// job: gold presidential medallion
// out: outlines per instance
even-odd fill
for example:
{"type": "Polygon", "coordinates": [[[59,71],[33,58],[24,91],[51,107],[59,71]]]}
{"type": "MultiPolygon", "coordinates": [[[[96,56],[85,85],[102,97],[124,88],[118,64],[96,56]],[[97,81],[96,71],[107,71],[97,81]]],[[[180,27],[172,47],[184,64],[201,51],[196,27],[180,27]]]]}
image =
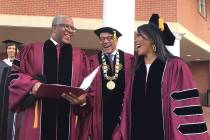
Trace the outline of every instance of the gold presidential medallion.
{"type": "Polygon", "coordinates": [[[115,82],[111,81],[108,81],[106,85],[109,90],[113,90],[115,87],[115,82]]]}
{"type": "Polygon", "coordinates": [[[106,86],[108,90],[112,90],[115,89],[116,85],[116,83],[112,80],[117,80],[119,75],[119,71],[123,69],[123,65],[121,64],[120,63],[120,58],[119,51],[116,52],[115,66],[115,70],[114,73],[115,71],[114,75],[110,76],[107,74],[110,69],[110,67],[106,62],[105,55],[103,52],[101,56],[102,62],[102,68],[103,74],[105,79],[109,81],[106,84],[106,86]]]}

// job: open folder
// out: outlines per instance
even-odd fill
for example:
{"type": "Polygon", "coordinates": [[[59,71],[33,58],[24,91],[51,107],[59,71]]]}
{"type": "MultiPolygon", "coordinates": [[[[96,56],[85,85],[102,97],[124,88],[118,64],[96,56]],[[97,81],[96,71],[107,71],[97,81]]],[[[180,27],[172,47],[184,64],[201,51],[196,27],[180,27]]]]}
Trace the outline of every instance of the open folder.
{"type": "Polygon", "coordinates": [[[63,93],[69,94],[68,93],[70,92],[75,95],[77,96],[81,96],[81,95],[86,93],[86,91],[90,86],[95,77],[98,72],[100,68],[100,66],[97,67],[97,68],[86,77],[84,79],[81,85],[79,86],[81,87],[73,87],[64,85],[56,84],[41,84],[36,94],[37,97],[41,97],[56,98],[60,98],[63,93]]]}

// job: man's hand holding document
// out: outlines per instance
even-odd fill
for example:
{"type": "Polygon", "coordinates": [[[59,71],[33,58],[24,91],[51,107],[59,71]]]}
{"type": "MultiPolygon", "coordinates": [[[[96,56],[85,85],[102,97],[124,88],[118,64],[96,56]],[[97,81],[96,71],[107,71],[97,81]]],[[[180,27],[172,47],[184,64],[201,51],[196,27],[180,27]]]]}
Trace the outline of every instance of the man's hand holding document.
{"type": "Polygon", "coordinates": [[[62,97],[66,99],[65,97],[68,97],[65,95],[71,96],[77,98],[82,95],[87,93],[87,90],[90,86],[95,77],[98,72],[100,68],[100,66],[97,67],[97,68],[86,77],[84,79],[80,87],[73,87],[64,85],[56,84],[41,84],[38,89],[35,95],[37,96],[35,97],[41,97],[56,98],[58,99],[62,97]]]}

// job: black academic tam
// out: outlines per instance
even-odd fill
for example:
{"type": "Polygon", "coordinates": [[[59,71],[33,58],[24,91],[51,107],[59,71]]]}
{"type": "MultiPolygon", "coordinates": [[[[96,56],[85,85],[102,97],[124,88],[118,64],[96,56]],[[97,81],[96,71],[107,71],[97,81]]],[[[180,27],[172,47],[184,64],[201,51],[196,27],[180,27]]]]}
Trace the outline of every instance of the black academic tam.
{"type": "Polygon", "coordinates": [[[122,36],[122,35],[119,31],[111,27],[103,27],[98,29],[97,29],[94,31],[97,36],[99,37],[101,33],[109,33],[113,35],[114,35],[114,32],[116,32],[117,39],[118,38],[122,36]]]}

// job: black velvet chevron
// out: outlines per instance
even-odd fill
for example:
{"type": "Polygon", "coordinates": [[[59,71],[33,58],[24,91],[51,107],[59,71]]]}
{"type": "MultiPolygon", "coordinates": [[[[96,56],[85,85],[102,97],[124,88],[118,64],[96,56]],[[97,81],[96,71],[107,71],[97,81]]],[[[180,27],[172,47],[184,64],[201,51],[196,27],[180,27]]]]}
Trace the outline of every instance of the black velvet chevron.
{"type": "Polygon", "coordinates": [[[193,90],[189,90],[178,92],[174,92],[171,96],[173,99],[179,101],[180,100],[184,100],[192,98],[199,97],[199,93],[197,89],[191,89],[193,90]]]}
{"type": "Polygon", "coordinates": [[[175,110],[173,111],[176,115],[180,116],[193,115],[198,115],[203,113],[202,107],[200,106],[191,106],[187,107],[183,107],[175,108],[175,110]]]}
{"type": "Polygon", "coordinates": [[[180,125],[178,129],[182,134],[187,135],[198,134],[203,133],[207,131],[207,128],[206,123],[196,123],[194,124],[184,124],[180,125]]]}

